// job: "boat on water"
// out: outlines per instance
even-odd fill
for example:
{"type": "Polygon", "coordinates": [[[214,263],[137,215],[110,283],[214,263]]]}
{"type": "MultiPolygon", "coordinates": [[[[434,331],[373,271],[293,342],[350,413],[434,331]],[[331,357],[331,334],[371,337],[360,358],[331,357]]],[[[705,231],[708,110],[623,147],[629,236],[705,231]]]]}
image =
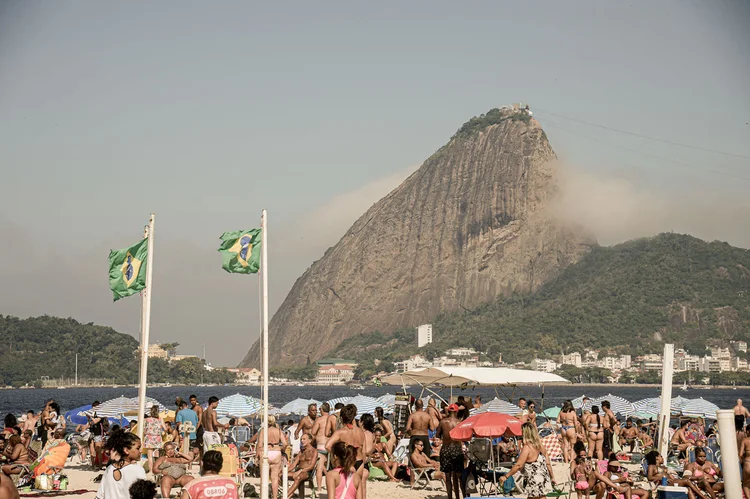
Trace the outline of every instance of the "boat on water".
{"type": "Polygon", "coordinates": [[[688,387],[687,382],[683,382],[683,385],[679,388],[683,391],[687,391],[688,389],[688,387]]]}

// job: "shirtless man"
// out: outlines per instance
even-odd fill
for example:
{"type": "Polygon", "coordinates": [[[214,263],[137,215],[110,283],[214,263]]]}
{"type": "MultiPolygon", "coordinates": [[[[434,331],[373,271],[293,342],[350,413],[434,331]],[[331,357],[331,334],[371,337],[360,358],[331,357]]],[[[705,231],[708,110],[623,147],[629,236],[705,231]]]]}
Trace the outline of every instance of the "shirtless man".
{"type": "Polygon", "coordinates": [[[639,431],[638,439],[639,437],[645,448],[653,447],[654,443],[653,438],[648,434],[646,425],[641,425],[639,431]]]}
{"type": "Polygon", "coordinates": [[[319,460],[318,466],[316,472],[317,486],[321,489],[324,483],[323,478],[324,469],[327,469],[328,459],[328,452],[325,447],[328,439],[333,433],[335,426],[335,417],[330,415],[330,405],[326,402],[321,405],[320,411],[321,415],[315,421],[312,428],[312,438],[316,443],[319,460]]]}
{"type": "Polygon", "coordinates": [[[742,485],[745,497],[750,499],[750,426],[745,427],[745,435],[738,450],[740,459],[742,464],[742,485]]]}
{"type": "Polygon", "coordinates": [[[405,431],[410,437],[409,448],[413,451],[414,443],[417,439],[424,443],[424,452],[429,455],[431,449],[429,437],[429,429],[435,429],[432,423],[432,419],[428,413],[423,410],[423,401],[420,399],[415,402],[414,411],[408,418],[405,431]]]}
{"type": "Polygon", "coordinates": [[[28,430],[34,431],[39,417],[35,414],[33,410],[28,410],[26,416],[23,425],[21,429],[23,434],[27,429],[28,430]]]}
{"type": "MultiPolygon", "coordinates": [[[[289,468],[293,482],[289,488],[288,494],[288,498],[291,499],[298,487],[308,479],[315,465],[318,455],[313,444],[313,436],[309,433],[304,433],[301,438],[301,444],[302,450],[294,459],[289,468]]],[[[322,477],[322,471],[319,466],[318,471],[321,473],[318,475],[322,477]]],[[[322,484],[319,480],[317,483],[322,484]]],[[[302,498],[302,491],[300,495],[302,498]]]]}
{"type": "Polygon", "coordinates": [[[335,431],[329,439],[325,446],[330,455],[334,444],[340,441],[352,446],[356,449],[356,461],[354,466],[356,471],[362,479],[361,486],[363,491],[362,498],[366,499],[366,489],[367,471],[364,465],[366,457],[372,453],[373,447],[373,442],[366,439],[364,430],[354,423],[357,411],[356,405],[351,404],[347,404],[340,410],[341,428],[335,431]]]}
{"type": "Polygon", "coordinates": [[[431,417],[431,428],[437,428],[442,417],[443,417],[438,410],[436,406],[435,398],[430,398],[428,402],[428,406],[426,410],[427,414],[431,417]]]}
{"type": "MultiPolygon", "coordinates": [[[[200,452],[197,457],[199,464],[203,454],[203,436],[205,429],[202,423],[203,415],[203,409],[200,404],[198,400],[196,395],[190,395],[189,400],[190,408],[196,413],[198,422],[195,432],[196,432],[196,445],[200,452]]],[[[183,399],[179,398],[180,402],[183,399]]]]}
{"type": "Polygon", "coordinates": [[[613,438],[615,430],[615,425],[617,421],[616,417],[611,408],[610,402],[607,399],[601,402],[601,408],[605,414],[602,418],[602,425],[604,428],[604,439],[603,446],[604,456],[609,456],[613,449],[613,438]]]}
{"type": "Polygon", "coordinates": [[[452,439],[449,432],[460,422],[457,417],[458,407],[455,403],[447,407],[448,417],[442,420],[437,430],[436,436],[442,439],[442,444],[440,452],[440,467],[445,476],[448,499],[452,499],[454,494],[457,499],[461,499],[460,490],[460,481],[464,466],[464,458],[461,443],[452,439]]]}
{"type": "Polygon", "coordinates": [[[312,429],[318,413],[317,406],[314,402],[308,405],[308,412],[307,416],[303,417],[295,430],[294,435],[295,440],[299,439],[301,434],[308,433],[312,432],[312,429]]]}
{"type": "Polygon", "coordinates": [[[689,420],[685,419],[680,422],[680,428],[675,432],[670,441],[670,444],[675,445],[680,452],[684,451],[691,446],[691,442],[687,439],[685,434],[688,423],[689,425],[689,420]]]}
{"type": "Polygon", "coordinates": [[[630,452],[634,452],[633,451],[638,435],[638,430],[633,424],[632,419],[628,418],[624,428],[622,428],[619,440],[619,444],[623,449],[627,443],[630,445],[630,452]]]}
{"type": "Polygon", "coordinates": [[[737,403],[733,409],[734,415],[735,425],[735,429],[737,433],[737,441],[739,446],[744,438],[743,428],[745,425],[746,419],[750,417],[750,413],[747,408],[743,406],[742,399],[737,399],[737,403]]]}
{"type": "Polygon", "coordinates": [[[19,499],[20,497],[18,491],[15,486],[12,479],[4,474],[0,472],[0,499],[19,499]]]}
{"type": "Polygon", "coordinates": [[[218,422],[215,410],[218,405],[219,398],[211,396],[208,401],[208,407],[202,413],[201,427],[204,429],[203,436],[204,441],[203,444],[204,449],[209,445],[216,443],[221,443],[221,438],[218,434],[219,428],[227,429],[229,425],[225,425],[218,422]]]}

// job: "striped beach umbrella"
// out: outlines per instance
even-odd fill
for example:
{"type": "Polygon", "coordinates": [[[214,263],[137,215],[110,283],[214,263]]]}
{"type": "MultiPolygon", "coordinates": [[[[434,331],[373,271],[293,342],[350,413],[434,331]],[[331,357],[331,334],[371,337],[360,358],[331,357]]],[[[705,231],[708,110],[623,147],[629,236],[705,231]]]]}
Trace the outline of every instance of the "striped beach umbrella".
{"type": "Polygon", "coordinates": [[[386,410],[386,406],[392,408],[395,404],[396,398],[395,394],[386,394],[382,396],[377,398],[378,403],[386,410]]]}
{"type": "Polygon", "coordinates": [[[357,414],[361,416],[363,414],[374,414],[376,407],[381,406],[378,400],[372,397],[361,395],[357,395],[349,400],[348,404],[354,404],[357,408],[357,414]]]}
{"type": "Polygon", "coordinates": [[[251,416],[259,413],[262,409],[262,405],[261,401],[253,397],[237,393],[220,399],[216,410],[217,416],[242,417],[251,416]]]}
{"type": "Polygon", "coordinates": [[[104,402],[95,408],[91,408],[80,413],[82,415],[87,415],[92,416],[95,412],[98,416],[102,416],[110,418],[122,418],[125,413],[138,408],[138,403],[134,405],[131,399],[123,396],[121,396],[104,402]]]}
{"type": "Polygon", "coordinates": [[[575,409],[579,409],[590,410],[591,405],[590,400],[589,401],[587,396],[583,395],[580,395],[582,396],[576,398],[571,401],[573,406],[575,409]],[[586,407],[583,406],[585,405],[586,407]]]}
{"type": "Polygon", "coordinates": [[[674,411],[680,409],[682,409],[687,403],[691,402],[691,399],[685,398],[681,396],[678,396],[671,399],[671,409],[674,411]]]}
{"type": "Polygon", "coordinates": [[[634,411],[634,407],[632,403],[621,397],[610,394],[596,398],[591,400],[591,406],[595,405],[601,407],[602,402],[607,401],[610,403],[610,409],[616,414],[621,414],[625,416],[629,416],[634,411]]]}
{"type": "MultiPolygon", "coordinates": [[[[158,405],[160,413],[164,412],[168,410],[165,406],[155,399],[147,396],[146,399],[146,413],[154,405],[158,405]]],[[[134,405],[136,412],[138,407],[138,397],[134,397],[129,400],[134,405]]]]}
{"type": "Polygon", "coordinates": [[[319,401],[312,399],[297,398],[281,407],[278,411],[279,414],[300,415],[307,415],[308,411],[308,406],[313,403],[319,406],[322,404],[319,401]]]}
{"type": "Polygon", "coordinates": [[[701,398],[691,400],[682,406],[681,410],[683,415],[696,417],[700,417],[708,419],[716,419],[716,411],[720,410],[717,405],[705,400],[701,398]]]}
{"type": "Polygon", "coordinates": [[[341,403],[345,405],[348,404],[352,397],[339,397],[327,401],[332,409],[333,411],[333,409],[337,403],[341,403]]]}
{"type": "Polygon", "coordinates": [[[515,416],[521,413],[523,411],[516,405],[496,397],[475,410],[469,411],[473,414],[479,414],[487,412],[491,412],[515,416]]]}

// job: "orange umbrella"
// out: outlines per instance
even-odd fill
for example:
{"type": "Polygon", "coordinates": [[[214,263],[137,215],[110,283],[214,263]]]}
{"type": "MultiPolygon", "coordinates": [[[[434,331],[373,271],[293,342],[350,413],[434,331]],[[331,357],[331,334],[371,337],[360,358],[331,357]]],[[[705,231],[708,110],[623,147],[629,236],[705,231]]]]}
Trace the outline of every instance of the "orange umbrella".
{"type": "Polygon", "coordinates": [[[521,436],[521,430],[522,422],[513,416],[499,413],[489,412],[485,412],[470,417],[463,421],[450,431],[450,435],[452,439],[460,441],[467,441],[475,437],[483,437],[492,438],[509,435],[521,436]]]}

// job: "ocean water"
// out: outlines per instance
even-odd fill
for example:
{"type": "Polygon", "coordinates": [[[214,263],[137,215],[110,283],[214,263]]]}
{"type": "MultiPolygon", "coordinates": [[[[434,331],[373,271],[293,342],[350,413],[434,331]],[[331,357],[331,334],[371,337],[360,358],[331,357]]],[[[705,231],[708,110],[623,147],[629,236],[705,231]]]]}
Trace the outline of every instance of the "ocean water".
{"type": "MultiPolygon", "coordinates": [[[[660,395],[660,387],[637,387],[613,385],[593,386],[570,385],[545,387],[543,404],[541,388],[537,386],[498,390],[485,387],[453,391],[454,395],[474,396],[480,394],[484,403],[497,396],[506,400],[511,397],[514,402],[521,396],[533,399],[537,404],[537,408],[559,406],[567,399],[572,399],[584,394],[592,398],[612,394],[633,401],[660,395]]],[[[95,400],[104,401],[120,396],[137,397],[137,388],[68,388],[62,389],[0,390],[0,415],[11,413],[19,415],[29,410],[39,411],[50,398],[59,403],[63,412],[91,403],[95,400]]],[[[375,397],[402,390],[399,386],[368,387],[360,391],[338,386],[270,386],[269,391],[269,402],[277,408],[296,398],[311,398],[322,401],[338,397],[362,394],[375,397]]],[[[223,397],[237,393],[260,397],[260,386],[217,386],[205,387],[175,386],[148,389],[147,395],[156,399],[169,408],[174,407],[174,399],[179,396],[186,399],[192,394],[196,394],[202,404],[211,396],[223,397]]],[[[742,388],[735,389],[690,389],[685,392],[674,386],[673,396],[680,395],[687,398],[703,398],[718,405],[721,409],[731,409],[735,404],[737,398],[750,398],[750,390],[742,388]]],[[[420,387],[411,387],[409,391],[416,396],[420,394],[420,387]]],[[[450,395],[450,390],[440,390],[439,394],[445,399],[450,395]]]]}

